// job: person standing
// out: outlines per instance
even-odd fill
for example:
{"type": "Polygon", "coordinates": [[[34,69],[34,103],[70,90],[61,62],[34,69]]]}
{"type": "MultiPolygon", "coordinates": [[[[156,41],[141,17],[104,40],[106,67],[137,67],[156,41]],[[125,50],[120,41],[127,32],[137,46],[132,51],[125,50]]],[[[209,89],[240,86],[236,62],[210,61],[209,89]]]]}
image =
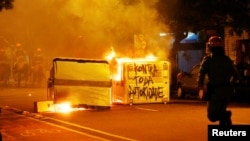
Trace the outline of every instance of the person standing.
{"type": "Polygon", "coordinates": [[[46,63],[45,58],[46,58],[44,53],[43,52],[41,48],[37,48],[36,51],[33,56],[32,60],[33,64],[32,62],[33,65],[42,64],[40,65],[45,66],[46,63]]]}
{"type": "Polygon", "coordinates": [[[26,60],[27,58],[26,59],[27,55],[27,52],[25,51],[20,43],[17,43],[16,46],[14,53],[14,61],[16,62],[21,58],[26,60]]]}
{"type": "Polygon", "coordinates": [[[1,84],[0,85],[2,85],[7,86],[7,85],[9,81],[11,69],[10,68],[10,62],[6,52],[5,48],[2,48],[1,46],[0,51],[0,80],[1,84]]]}
{"type": "Polygon", "coordinates": [[[32,82],[33,86],[38,86],[40,87],[45,76],[46,60],[45,54],[43,52],[41,48],[37,48],[33,56],[32,61],[32,66],[31,71],[33,78],[32,82]]]}
{"type": "Polygon", "coordinates": [[[212,122],[214,122],[219,121],[219,125],[224,126],[228,126],[232,125],[231,117],[232,113],[230,110],[227,110],[228,105],[231,97],[233,93],[232,81],[237,81],[235,80],[240,79],[240,75],[236,68],[234,66],[233,62],[225,53],[223,40],[218,36],[214,36],[210,37],[207,43],[209,52],[210,50],[210,54],[204,57],[201,63],[201,66],[199,72],[198,81],[198,85],[199,89],[204,89],[204,81],[206,74],[208,78],[208,84],[206,84],[207,88],[207,118],[212,122]]]}

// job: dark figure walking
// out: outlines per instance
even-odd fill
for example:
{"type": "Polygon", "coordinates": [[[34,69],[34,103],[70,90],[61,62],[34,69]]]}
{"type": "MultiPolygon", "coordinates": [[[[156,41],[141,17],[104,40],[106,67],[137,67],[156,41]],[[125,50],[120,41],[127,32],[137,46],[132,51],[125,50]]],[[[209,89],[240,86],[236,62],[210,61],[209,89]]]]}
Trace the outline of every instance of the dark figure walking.
{"type": "Polygon", "coordinates": [[[240,78],[240,76],[237,70],[234,66],[233,62],[229,57],[225,55],[223,39],[222,41],[221,37],[215,36],[211,36],[207,44],[208,49],[210,52],[210,54],[204,57],[200,68],[198,82],[199,89],[203,89],[204,87],[204,83],[205,75],[209,76],[208,77],[207,92],[207,116],[210,121],[213,122],[219,121],[219,124],[223,126],[227,126],[232,125],[231,116],[231,111],[227,111],[227,107],[230,100],[230,98],[233,93],[233,89],[231,85],[233,80],[234,81],[240,78]]]}

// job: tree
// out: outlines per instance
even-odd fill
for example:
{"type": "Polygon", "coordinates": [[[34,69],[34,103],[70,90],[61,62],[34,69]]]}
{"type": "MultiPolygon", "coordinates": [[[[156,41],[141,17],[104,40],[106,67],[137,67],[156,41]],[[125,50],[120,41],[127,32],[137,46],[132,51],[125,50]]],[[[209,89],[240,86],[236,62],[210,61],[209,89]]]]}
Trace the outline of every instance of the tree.
{"type": "Polygon", "coordinates": [[[166,24],[168,24],[174,33],[182,33],[186,31],[191,31],[196,32],[209,27],[219,27],[230,26],[234,29],[232,30],[239,35],[245,30],[250,34],[250,4],[249,0],[177,0],[173,1],[169,0],[159,0],[158,6],[158,10],[162,18],[166,24]]]}
{"type": "Polygon", "coordinates": [[[12,9],[13,8],[13,4],[14,0],[0,0],[0,11],[2,11],[2,9],[7,9],[5,10],[9,9],[12,9]]]}

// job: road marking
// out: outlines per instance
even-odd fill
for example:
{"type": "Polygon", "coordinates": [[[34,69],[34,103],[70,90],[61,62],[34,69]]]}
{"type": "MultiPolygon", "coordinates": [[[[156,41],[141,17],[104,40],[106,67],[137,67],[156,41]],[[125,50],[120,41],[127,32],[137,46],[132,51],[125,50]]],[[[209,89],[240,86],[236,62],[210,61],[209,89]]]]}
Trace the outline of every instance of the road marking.
{"type": "Polygon", "coordinates": [[[237,124],[246,125],[250,125],[250,123],[239,122],[235,121],[237,122],[233,122],[233,124],[237,124]]]}
{"type": "Polygon", "coordinates": [[[77,133],[83,135],[93,138],[98,139],[104,141],[111,141],[97,136],[96,136],[82,132],[72,129],[62,126],[51,123],[44,121],[39,120],[32,118],[30,118],[30,119],[44,123],[52,126],[60,128],[66,130],[77,133]]]}
{"type": "Polygon", "coordinates": [[[23,131],[25,132],[20,133],[21,136],[35,136],[36,134],[35,133],[28,130],[23,131]]]}
{"type": "MultiPolygon", "coordinates": [[[[17,140],[17,138],[7,133],[6,133],[5,129],[3,129],[1,130],[2,138],[5,136],[6,140],[10,139],[11,140],[17,140]]],[[[0,139],[1,139],[1,138],[0,137],[0,139]]]]}
{"type": "MultiPolygon", "coordinates": [[[[103,134],[109,136],[125,140],[132,141],[137,141],[137,140],[121,136],[113,134],[99,130],[87,127],[72,123],[64,121],[59,120],[57,119],[46,117],[46,119],[48,119],[63,123],[63,124],[67,124],[73,126],[84,129],[91,131],[92,131],[103,134]]],[[[105,141],[110,141],[110,140],[96,136],[86,133],[82,132],[72,129],[62,126],[51,123],[44,121],[42,121],[38,120],[38,121],[54,126],[74,132],[80,134],[88,136],[94,138],[105,141]]],[[[32,119],[37,121],[37,119],[31,118],[32,119]]]]}
{"type": "MultiPolygon", "coordinates": [[[[99,130],[98,130],[91,128],[83,126],[77,125],[79,124],[75,124],[68,122],[62,121],[57,119],[46,117],[43,118],[45,119],[49,119],[66,124],[80,128],[98,133],[112,137],[119,139],[131,141],[137,141],[137,140],[121,136],[113,134],[99,130]]],[[[49,122],[43,121],[41,119],[37,119],[33,117],[26,117],[28,118],[35,121],[41,122],[46,124],[51,125],[55,127],[59,127],[59,128],[74,132],[76,133],[90,137],[104,141],[110,141],[110,140],[103,138],[97,136],[82,132],[69,128],[62,126],[54,124],[49,122]]]]}
{"type": "Polygon", "coordinates": [[[152,111],[157,112],[159,110],[145,108],[135,107],[136,109],[148,111],[152,111]]]}
{"type": "Polygon", "coordinates": [[[61,133],[61,130],[57,129],[47,129],[39,128],[37,129],[27,129],[23,132],[19,134],[22,136],[34,136],[40,134],[50,134],[57,133],[61,133]]]}

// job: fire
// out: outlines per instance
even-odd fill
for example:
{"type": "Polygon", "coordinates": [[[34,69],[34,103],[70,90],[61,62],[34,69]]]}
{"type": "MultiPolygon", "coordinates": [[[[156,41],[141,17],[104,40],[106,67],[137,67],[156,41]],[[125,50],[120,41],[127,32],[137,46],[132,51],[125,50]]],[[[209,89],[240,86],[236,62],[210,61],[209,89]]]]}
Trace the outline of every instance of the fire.
{"type": "Polygon", "coordinates": [[[56,107],[55,111],[61,112],[64,113],[68,113],[72,111],[72,107],[71,107],[70,103],[61,103],[63,104],[59,104],[55,105],[55,109],[56,107]]]}
{"type": "Polygon", "coordinates": [[[120,58],[116,57],[116,54],[114,50],[113,46],[110,47],[111,50],[109,54],[107,55],[106,55],[105,59],[109,61],[110,62],[115,61],[116,64],[111,63],[111,67],[115,67],[113,68],[117,69],[112,71],[116,73],[113,73],[113,77],[112,75],[113,80],[117,81],[121,81],[122,77],[122,67],[123,63],[127,62],[131,62],[146,61],[154,61],[158,60],[158,58],[152,54],[148,54],[143,58],[138,58],[122,57],[120,58]],[[116,67],[113,66],[115,65],[116,67]]]}
{"type": "Polygon", "coordinates": [[[69,102],[64,102],[66,103],[56,104],[55,104],[50,107],[50,111],[52,112],[61,113],[69,113],[73,111],[85,110],[83,109],[85,108],[73,108],[69,102]]]}
{"type": "Polygon", "coordinates": [[[132,62],[147,61],[155,61],[157,60],[157,56],[156,58],[153,54],[150,54],[148,55],[144,58],[116,58],[117,66],[117,73],[115,74],[114,75],[113,79],[117,81],[120,81],[122,77],[122,71],[123,73],[122,68],[123,63],[128,62],[132,62]]]}
{"type": "Polygon", "coordinates": [[[111,61],[116,55],[115,51],[114,50],[113,46],[111,46],[110,50],[111,48],[111,52],[105,57],[106,60],[111,61]]]}
{"type": "Polygon", "coordinates": [[[145,60],[148,61],[153,61],[157,60],[157,57],[152,54],[147,54],[149,55],[146,55],[144,62],[145,60]]]}

